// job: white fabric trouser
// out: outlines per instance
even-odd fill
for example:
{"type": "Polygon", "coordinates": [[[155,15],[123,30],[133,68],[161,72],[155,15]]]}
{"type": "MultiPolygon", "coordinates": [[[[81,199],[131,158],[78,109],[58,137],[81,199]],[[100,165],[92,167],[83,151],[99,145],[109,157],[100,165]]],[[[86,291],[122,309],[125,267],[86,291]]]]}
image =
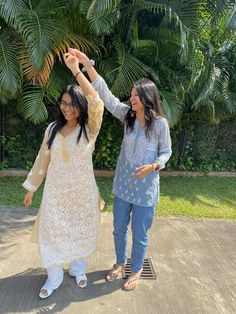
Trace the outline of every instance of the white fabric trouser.
{"type": "MultiPolygon", "coordinates": [[[[56,265],[48,268],[47,269],[47,273],[48,277],[43,287],[44,288],[50,289],[52,290],[56,289],[60,286],[62,282],[64,277],[64,273],[63,266],[56,265]]],[[[68,271],[71,276],[75,276],[84,274],[86,271],[87,262],[84,259],[79,261],[74,261],[70,266],[70,267],[68,271]]]]}

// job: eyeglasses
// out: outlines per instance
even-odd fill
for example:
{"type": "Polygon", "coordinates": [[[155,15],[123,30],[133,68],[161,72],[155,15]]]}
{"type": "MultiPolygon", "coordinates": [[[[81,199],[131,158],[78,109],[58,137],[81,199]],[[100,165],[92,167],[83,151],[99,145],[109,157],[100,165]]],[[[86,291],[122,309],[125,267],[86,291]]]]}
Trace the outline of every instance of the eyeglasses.
{"type": "Polygon", "coordinates": [[[61,101],[59,104],[61,109],[66,109],[67,106],[70,111],[74,111],[75,105],[72,104],[74,103],[68,103],[64,101],[61,101]]]}

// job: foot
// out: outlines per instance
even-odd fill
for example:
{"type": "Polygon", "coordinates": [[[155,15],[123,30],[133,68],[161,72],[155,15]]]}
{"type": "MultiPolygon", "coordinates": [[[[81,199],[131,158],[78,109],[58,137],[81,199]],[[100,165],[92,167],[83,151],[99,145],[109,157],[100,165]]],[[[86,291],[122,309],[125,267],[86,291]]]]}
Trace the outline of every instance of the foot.
{"type": "Polygon", "coordinates": [[[75,276],[75,279],[77,284],[80,288],[84,288],[86,287],[88,282],[86,274],[83,274],[75,276]]]}
{"type": "Polygon", "coordinates": [[[122,277],[123,272],[124,268],[124,265],[116,264],[114,264],[112,268],[112,270],[111,268],[106,276],[106,280],[110,282],[114,281],[122,277]]]}
{"type": "Polygon", "coordinates": [[[129,291],[135,290],[137,287],[138,286],[141,273],[140,272],[138,273],[131,273],[124,285],[124,287],[123,285],[124,290],[129,291]]]}
{"type": "Polygon", "coordinates": [[[40,291],[39,296],[42,300],[43,299],[47,298],[52,294],[53,290],[45,287],[46,286],[43,286],[40,291]]]}

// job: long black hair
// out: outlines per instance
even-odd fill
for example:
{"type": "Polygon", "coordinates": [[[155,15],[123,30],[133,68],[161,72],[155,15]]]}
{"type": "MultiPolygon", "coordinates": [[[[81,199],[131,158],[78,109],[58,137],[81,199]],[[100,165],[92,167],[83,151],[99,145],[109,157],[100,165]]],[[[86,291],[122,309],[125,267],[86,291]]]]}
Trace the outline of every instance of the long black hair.
{"type": "MultiPolygon", "coordinates": [[[[80,130],[77,139],[77,143],[78,143],[81,137],[83,131],[88,142],[88,138],[85,126],[87,124],[88,120],[88,109],[87,100],[82,90],[79,86],[75,85],[69,85],[62,89],[62,90],[58,99],[58,101],[59,105],[61,101],[64,94],[66,94],[66,93],[70,95],[72,99],[72,106],[78,109],[79,111],[79,115],[77,119],[78,122],[80,126],[80,130]]],[[[50,149],[56,135],[62,128],[67,122],[60,108],[59,109],[59,113],[57,117],[55,122],[51,125],[49,132],[48,147],[50,149]]]]}
{"type": "MultiPolygon", "coordinates": [[[[159,92],[154,82],[146,78],[144,78],[137,81],[133,84],[133,88],[135,88],[140,99],[140,100],[144,106],[145,124],[145,136],[150,139],[154,124],[155,121],[158,116],[164,116],[163,110],[161,104],[159,92]]],[[[134,125],[136,117],[136,113],[130,108],[125,118],[126,130],[132,132],[134,125]]]]}

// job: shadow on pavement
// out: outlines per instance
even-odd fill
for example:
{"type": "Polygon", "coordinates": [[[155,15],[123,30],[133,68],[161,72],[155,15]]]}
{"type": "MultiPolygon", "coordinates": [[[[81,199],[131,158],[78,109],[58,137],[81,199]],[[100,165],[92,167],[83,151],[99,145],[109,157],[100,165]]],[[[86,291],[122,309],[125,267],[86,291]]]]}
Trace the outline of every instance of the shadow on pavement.
{"type": "Polygon", "coordinates": [[[87,273],[88,281],[88,285],[86,289],[82,289],[78,288],[73,277],[70,277],[65,270],[64,280],[61,286],[56,290],[53,293],[49,298],[42,300],[38,297],[38,293],[46,278],[46,274],[43,269],[27,269],[26,271],[12,276],[0,279],[0,294],[3,301],[1,305],[1,314],[11,313],[32,312],[39,314],[40,313],[57,313],[68,307],[71,303],[78,302],[82,302],[110,294],[121,288],[123,281],[122,279],[115,281],[117,282],[109,283],[104,280],[107,270],[104,270],[87,273]]]}

